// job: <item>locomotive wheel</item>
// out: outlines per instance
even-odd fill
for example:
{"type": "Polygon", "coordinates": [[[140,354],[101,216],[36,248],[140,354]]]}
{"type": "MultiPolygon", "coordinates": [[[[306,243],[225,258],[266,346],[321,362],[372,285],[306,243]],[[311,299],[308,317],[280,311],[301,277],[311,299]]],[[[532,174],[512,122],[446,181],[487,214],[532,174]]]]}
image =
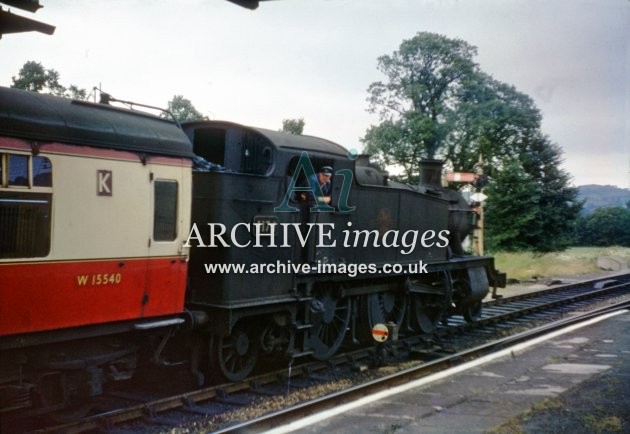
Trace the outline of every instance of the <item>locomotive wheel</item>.
{"type": "Polygon", "coordinates": [[[414,329],[422,333],[432,333],[443,316],[445,312],[444,303],[442,299],[433,295],[421,294],[413,294],[411,297],[411,321],[414,329]]]}
{"type": "Polygon", "coordinates": [[[463,309],[463,315],[465,320],[470,323],[478,321],[481,317],[482,305],[482,301],[477,301],[466,304],[463,309]]]}
{"type": "Polygon", "coordinates": [[[372,328],[377,324],[395,323],[400,329],[406,309],[407,304],[407,300],[405,296],[401,294],[400,295],[393,292],[382,292],[368,295],[363,298],[364,304],[364,310],[367,321],[363,328],[363,332],[371,335],[372,328]]]}
{"type": "Polygon", "coordinates": [[[310,330],[309,342],[314,351],[313,357],[319,360],[326,360],[336,353],[342,343],[349,324],[351,313],[350,302],[350,298],[336,298],[329,289],[321,294],[316,296],[315,300],[318,307],[321,311],[314,315],[313,326],[310,330]]]}
{"type": "Polygon", "coordinates": [[[241,381],[251,374],[258,360],[258,349],[255,342],[247,332],[247,331],[237,326],[233,331],[231,335],[225,337],[219,336],[214,336],[211,338],[210,351],[210,375],[216,378],[218,374],[225,379],[231,381],[241,381]]]}
{"type": "MultiPolygon", "coordinates": [[[[463,316],[466,321],[470,323],[478,321],[481,317],[482,305],[482,300],[468,302],[462,301],[458,302],[458,310],[463,316]]],[[[471,285],[468,277],[461,277],[455,281],[454,284],[458,289],[458,291],[466,298],[471,292],[471,285]]]]}

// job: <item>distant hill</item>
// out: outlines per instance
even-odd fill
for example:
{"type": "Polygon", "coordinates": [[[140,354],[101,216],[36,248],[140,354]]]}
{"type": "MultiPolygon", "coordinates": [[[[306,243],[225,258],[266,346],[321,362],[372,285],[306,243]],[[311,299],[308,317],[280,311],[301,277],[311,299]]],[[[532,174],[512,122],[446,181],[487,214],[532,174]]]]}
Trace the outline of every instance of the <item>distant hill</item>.
{"type": "Polygon", "coordinates": [[[602,207],[607,207],[620,206],[625,207],[630,200],[630,190],[620,188],[610,185],[585,185],[578,187],[579,193],[579,197],[582,199],[586,199],[583,209],[583,214],[590,214],[596,209],[602,207]]]}

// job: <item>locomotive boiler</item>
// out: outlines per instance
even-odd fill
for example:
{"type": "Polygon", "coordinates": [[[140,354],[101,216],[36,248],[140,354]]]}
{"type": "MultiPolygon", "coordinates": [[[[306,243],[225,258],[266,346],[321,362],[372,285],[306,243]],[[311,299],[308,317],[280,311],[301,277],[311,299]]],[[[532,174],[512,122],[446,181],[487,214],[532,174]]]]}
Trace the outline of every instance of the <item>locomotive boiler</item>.
{"type": "Polygon", "coordinates": [[[393,323],[403,334],[430,333],[450,315],[462,315],[471,322],[478,318],[489,286],[504,286],[505,276],[495,270],[492,258],[466,255],[461,244],[473,227],[473,211],[458,193],[440,186],[441,164],[424,162],[422,183],[416,186],[393,182],[364,156],[356,158],[340,145],[321,138],[289,134],[222,121],[176,123],[141,112],[0,87],[0,393],[0,411],[38,414],[61,409],[107,390],[111,384],[131,378],[141,364],[165,362],[165,352],[175,348],[199,382],[243,379],[253,373],[262,358],[287,362],[298,357],[329,358],[343,346],[365,344],[375,323],[393,323]],[[302,200],[298,187],[322,165],[332,168],[330,205],[323,211],[302,200]]]}

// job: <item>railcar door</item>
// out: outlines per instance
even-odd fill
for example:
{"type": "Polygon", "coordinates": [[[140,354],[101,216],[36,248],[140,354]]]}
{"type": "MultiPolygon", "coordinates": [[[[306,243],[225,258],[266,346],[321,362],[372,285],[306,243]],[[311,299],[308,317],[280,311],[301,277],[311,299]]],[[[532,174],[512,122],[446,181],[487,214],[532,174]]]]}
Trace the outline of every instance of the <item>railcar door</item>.
{"type": "Polygon", "coordinates": [[[183,308],[187,267],[186,254],[183,247],[188,232],[191,191],[191,173],[190,165],[186,160],[172,159],[159,164],[155,164],[150,167],[150,196],[151,224],[147,225],[151,232],[149,236],[149,251],[147,261],[147,279],[143,301],[143,316],[154,316],[180,312],[183,308]]]}

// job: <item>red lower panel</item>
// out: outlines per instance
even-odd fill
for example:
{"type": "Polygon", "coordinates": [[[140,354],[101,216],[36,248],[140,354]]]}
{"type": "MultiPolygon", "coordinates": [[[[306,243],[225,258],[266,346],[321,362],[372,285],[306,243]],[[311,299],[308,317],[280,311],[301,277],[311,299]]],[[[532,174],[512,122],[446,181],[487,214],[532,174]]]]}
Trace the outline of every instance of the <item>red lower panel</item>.
{"type": "Polygon", "coordinates": [[[31,332],[177,313],[183,310],[187,263],[177,258],[144,258],[140,259],[119,259],[98,261],[24,263],[0,264],[0,335],[31,332]]]}

